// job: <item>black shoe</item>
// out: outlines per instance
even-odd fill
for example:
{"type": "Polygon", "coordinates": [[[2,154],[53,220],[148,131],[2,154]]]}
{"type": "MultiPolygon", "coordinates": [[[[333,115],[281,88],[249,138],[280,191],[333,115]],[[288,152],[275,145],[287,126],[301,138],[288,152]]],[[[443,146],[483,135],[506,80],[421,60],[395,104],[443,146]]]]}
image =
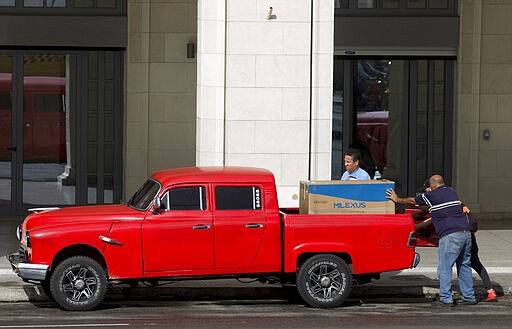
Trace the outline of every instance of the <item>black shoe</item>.
{"type": "Polygon", "coordinates": [[[449,308],[453,307],[456,305],[452,302],[453,303],[448,303],[442,302],[438,300],[432,303],[432,306],[437,307],[441,307],[445,308],[443,307],[449,308]]]}
{"type": "Polygon", "coordinates": [[[461,299],[459,300],[458,300],[457,304],[460,305],[475,305],[479,302],[476,300],[469,301],[461,299]]]}

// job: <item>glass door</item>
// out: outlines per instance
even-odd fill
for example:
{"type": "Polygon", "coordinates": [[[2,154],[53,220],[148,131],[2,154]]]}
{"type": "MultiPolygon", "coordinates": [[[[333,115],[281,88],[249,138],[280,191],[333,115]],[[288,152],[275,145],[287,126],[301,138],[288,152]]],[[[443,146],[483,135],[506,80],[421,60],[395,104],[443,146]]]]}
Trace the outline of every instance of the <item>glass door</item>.
{"type": "Polygon", "coordinates": [[[12,208],[12,169],[13,153],[12,130],[13,114],[12,87],[12,56],[3,54],[0,54],[0,209],[8,208],[12,208]]]}
{"type": "Polygon", "coordinates": [[[68,99],[70,95],[67,72],[67,59],[69,55],[45,53],[29,53],[23,55],[23,180],[23,204],[29,207],[43,205],[63,205],[75,203],[75,185],[64,184],[66,165],[70,162],[68,148],[70,147],[69,116],[68,99]]]}
{"type": "Polygon", "coordinates": [[[379,170],[383,178],[395,181],[395,186],[399,195],[414,195],[426,179],[434,173],[443,175],[446,183],[451,183],[453,90],[454,64],[453,59],[375,58],[350,58],[336,57],[334,61],[332,155],[332,179],[339,179],[343,170],[343,154],[350,147],[357,148],[361,153],[361,165],[372,177],[375,170],[379,170]]]}
{"type": "Polygon", "coordinates": [[[25,50],[0,51],[0,214],[18,215],[25,214],[29,208],[111,203],[120,202],[122,190],[122,138],[123,134],[122,71],[123,54],[119,51],[102,51],[48,52],[25,50]]]}

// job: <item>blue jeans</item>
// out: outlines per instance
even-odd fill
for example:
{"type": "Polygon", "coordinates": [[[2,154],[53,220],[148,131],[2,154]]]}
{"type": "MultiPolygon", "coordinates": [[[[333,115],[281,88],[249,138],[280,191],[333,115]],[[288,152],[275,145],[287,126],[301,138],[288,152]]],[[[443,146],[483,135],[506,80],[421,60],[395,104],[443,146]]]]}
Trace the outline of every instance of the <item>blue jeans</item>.
{"type": "Polygon", "coordinates": [[[471,264],[471,235],[469,231],[457,232],[446,235],[439,240],[438,255],[438,266],[437,270],[440,283],[440,301],[444,303],[453,303],[453,294],[451,289],[452,283],[452,270],[455,263],[457,264],[458,274],[458,279],[459,287],[463,300],[470,301],[475,301],[475,296],[473,286],[471,264]]]}

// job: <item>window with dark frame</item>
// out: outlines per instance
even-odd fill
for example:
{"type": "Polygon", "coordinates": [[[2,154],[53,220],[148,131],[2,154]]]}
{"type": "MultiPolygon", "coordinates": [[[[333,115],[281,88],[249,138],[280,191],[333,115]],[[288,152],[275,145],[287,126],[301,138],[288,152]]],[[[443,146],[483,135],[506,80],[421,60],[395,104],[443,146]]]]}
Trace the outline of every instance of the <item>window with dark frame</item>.
{"type": "Polygon", "coordinates": [[[64,112],[64,107],[63,103],[64,99],[63,95],[59,94],[34,94],[33,99],[35,112],[39,113],[46,112],[50,112],[55,113],[64,112]]]}
{"type": "Polygon", "coordinates": [[[164,196],[161,201],[162,208],[169,210],[207,210],[206,197],[206,192],[205,187],[201,186],[192,186],[190,187],[184,187],[174,188],[168,191],[164,196]]]}
{"type": "Polygon", "coordinates": [[[216,210],[261,210],[261,191],[259,187],[253,186],[218,186],[216,189],[216,210]]]}
{"type": "Polygon", "coordinates": [[[37,13],[43,15],[52,15],[56,14],[61,15],[71,14],[72,15],[88,15],[117,14],[125,15],[126,0],[0,0],[0,13],[17,13],[21,14],[32,13],[37,13]]]}
{"type": "Polygon", "coordinates": [[[458,8],[457,1],[441,0],[335,0],[335,16],[430,16],[432,15],[453,16],[457,15],[458,8]]]}

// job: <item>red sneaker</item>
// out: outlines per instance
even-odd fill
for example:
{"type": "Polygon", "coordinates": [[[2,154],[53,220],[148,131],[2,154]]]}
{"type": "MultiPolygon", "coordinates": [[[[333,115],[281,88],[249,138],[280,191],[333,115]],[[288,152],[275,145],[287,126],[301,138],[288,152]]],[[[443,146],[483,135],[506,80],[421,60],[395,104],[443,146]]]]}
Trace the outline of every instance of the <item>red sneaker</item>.
{"type": "Polygon", "coordinates": [[[488,292],[486,299],[483,301],[488,302],[492,302],[497,301],[497,297],[496,293],[494,289],[489,289],[488,292]]]}

